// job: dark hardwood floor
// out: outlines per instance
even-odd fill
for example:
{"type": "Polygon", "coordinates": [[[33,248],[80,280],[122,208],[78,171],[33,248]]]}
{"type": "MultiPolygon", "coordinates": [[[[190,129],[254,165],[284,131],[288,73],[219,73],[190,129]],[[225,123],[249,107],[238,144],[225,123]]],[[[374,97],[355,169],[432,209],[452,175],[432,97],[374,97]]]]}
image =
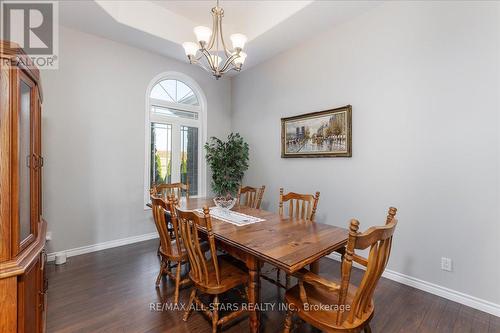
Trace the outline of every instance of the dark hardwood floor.
{"type": "MultiPolygon", "coordinates": [[[[56,266],[52,263],[47,266],[49,282],[47,332],[211,332],[211,326],[200,313],[194,313],[187,322],[182,322],[182,311],[151,311],[152,304],[168,302],[172,299],[173,286],[168,280],[164,280],[159,290],[155,289],[154,283],[159,267],[156,252],[158,241],[154,240],[69,258],[65,265],[56,266]]],[[[500,318],[473,309],[392,281],[382,278],[376,290],[375,301],[376,310],[372,325],[373,332],[500,332],[500,318]]],[[[276,309],[266,311],[262,316],[262,332],[281,332],[284,312],[276,309]]],[[[279,303],[283,298],[283,291],[262,279],[262,302],[279,303]]],[[[321,263],[321,274],[332,277],[339,275],[339,266],[336,261],[324,258],[321,263]]],[[[223,332],[248,332],[248,319],[245,317],[238,322],[223,328],[223,332]]],[[[315,332],[309,325],[298,323],[295,332],[315,332]]],[[[189,288],[181,290],[180,304],[187,302],[189,288]]],[[[360,278],[360,271],[356,271],[353,276],[356,284],[360,278]]],[[[232,302],[234,295],[228,295],[227,302],[232,302]]],[[[270,268],[265,266],[264,271],[270,268]]]]}

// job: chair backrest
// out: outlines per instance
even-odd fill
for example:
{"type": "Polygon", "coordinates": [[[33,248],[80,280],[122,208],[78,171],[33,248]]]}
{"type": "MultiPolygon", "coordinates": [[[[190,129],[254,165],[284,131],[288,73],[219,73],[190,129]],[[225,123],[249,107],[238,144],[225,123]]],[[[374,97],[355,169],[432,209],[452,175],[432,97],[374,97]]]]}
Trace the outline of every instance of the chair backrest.
{"type": "Polygon", "coordinates": [[[392,239],[397,223],[396,215],[397,209],[392,206],[389,210],[385,225],[381,226],[371,227],[362,233],[358,233],[359,223],[356,219],[351,220],[349,230],[349,236],[343,261],[342,262],[342,274],[341,287],[339,293],[339,305],[345,305],[349,286],[352,266],[352,262],[354,261],[361,265],[366,267],[362,280],[351,303],[347,316],[342,316],[342,312],[338,312],[337,323],[339,324],[345,319],[348,323],[352,323],[358,318],[363,317],[363,314],[370,311],[371,303],[375,289],[382,274],[387,264],[391,250],[392,239]],[[368,258],[364,258],[356,254],[354,250],[362,250],[370,248],[368,258]]]}
{"type": "Polygon", "coordinates": [[[211,218],[208,207],[204,205],[203,210],[203,215],[193,211],[185,211],[175,207],[175,214],[174,218],[178,220],[184,245],[187,251],[191,272],[191,277],[197,284],[208,287],[210,280],[209,274],[212,270],[211,265],[215,271],[215,277],[218,286],[221,282],[214,235],[212,231],[212,227],[211,218]],[[199,227],[206,228],[208,236],[209,250],[208,249],[209,256],[208,261],[200,244],[199,231],[199,227]]]}
{"type": "Polygon", "coordinates": [[[320,194],[321,193],[317,191],[315,195],[307,194],[300,194],[292,192],[286,193],[288,194],[283,194],[283,188],[280,188],[279,214],[283,216],[285,215],[284,210],[284,203],[289,201],[288,210],[288,215],[291,219],[292,217],[299,218],[314,221],[318,203],[320,194]]]}
{"type": "MultiPolygon", "coordinates": [[[[177,241],[173,243],[171,235],[168,230],[166,218],[166,213],[168,205],[165,200],[159,197],[152,195],[151,198],[153,216],[156,228],[159,234],[160,240],[160,251],[167,255],[173,255],[173,246],[176,246],[177,254],[181,254],[181,243],[177,241]]],[[[179,230],[177,225],[177,221],[172,220],[173,232],[175,239],[179,239],[179,230]]]]}
{"type": "Polygon", "coordinates": [[[264,184],[262,187],[258,188],[247,186],[239,188],[238,195],[238,204],[253,208],[260,209],[260,207],[265,189],[264,184]]]}
{"type": "Polygon", "coordinates": [[[185,184],[178,182],[180,183],[164,184],[154,184],[150,191],[151,195],[159,196],[167,200],[169,195],[173,195],[179,199],[184,195],[189,199],[189,184],[185,184]]]}

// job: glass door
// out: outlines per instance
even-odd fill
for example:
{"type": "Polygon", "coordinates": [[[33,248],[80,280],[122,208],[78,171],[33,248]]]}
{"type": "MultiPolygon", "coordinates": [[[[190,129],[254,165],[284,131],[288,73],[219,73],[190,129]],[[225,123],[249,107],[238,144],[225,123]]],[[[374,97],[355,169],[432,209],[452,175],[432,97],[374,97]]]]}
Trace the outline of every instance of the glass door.
{"type": "Polygon", "coordinates": [[[18,171],[17,175],[18,193],[18,237],[19,251],[23,250],[35,237],[36,220],[35,216],[37,208],[36,205],[36,196],[38,192],[36,184],[34,180],[34,173],[35,165],[38,161],[34,157],[34,122],[35,108],[37,104],[35,100],[35,85],[28,77],[19,71],[18,109],[17,116],[17,141],[18,171]]]}

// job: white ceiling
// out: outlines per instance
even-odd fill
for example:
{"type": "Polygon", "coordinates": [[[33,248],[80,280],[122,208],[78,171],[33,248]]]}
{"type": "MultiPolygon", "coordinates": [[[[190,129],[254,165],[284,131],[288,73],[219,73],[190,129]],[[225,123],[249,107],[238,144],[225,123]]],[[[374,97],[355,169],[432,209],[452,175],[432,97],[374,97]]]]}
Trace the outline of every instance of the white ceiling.
{"type": "MultiPolygon", "coordinates": [[[[215,5],[215,1],[203,0],[194,1],[104,0],[60,1],[60,22],[64,25],[85,32],[97,35],[187,62],[181,44],[185,41],[195,41],[193,27],[199,25],[212,26],[210,9],[215,5]]],[[[309,0],[305,1],[269,0],[265,1],[255,0],[245,1],[228,0],[219,2],[225,13],[223,20],[223,29],[225,37],[237,32],[245,34],[249,39],[245,50],[248,55],[244,68],[249,68],[276,55],[310,37],[322,31],[354,17],[371,8],[378,5],[379,1],[345,1],[309,0]]]]}
{"type": "MultiPolygon", "coordinates": [[[[312,2],[312,0],[304,1],[263,1],[259,0],[245,1],[221,1],[220,4],[224,10],[224,32],[228,34],[240,32],[245,34],[250,41],[261,35],[308,5],[312,2]]],[[[157,4],[173,12],[182,16],[198,25],[211,26],[212,19],[211,12],[211,8],[215,6],[215,1],[156,1],[157,4]]]]}

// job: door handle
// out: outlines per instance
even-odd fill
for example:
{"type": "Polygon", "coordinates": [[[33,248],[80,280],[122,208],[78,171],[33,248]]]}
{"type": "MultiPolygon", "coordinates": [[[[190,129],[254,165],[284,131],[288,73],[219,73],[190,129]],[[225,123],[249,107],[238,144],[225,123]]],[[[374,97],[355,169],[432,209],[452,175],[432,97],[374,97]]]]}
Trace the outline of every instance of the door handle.
{"type": "Polygon", "coordinates": [[[33,166],[34,170],[37,170],[43,167],[44,163],[44,160],[42,156],[35,154],[32,155],[33,159],[33,166]]]}
{"type": "Polygon", "coordinates": [[[39,292],[39,302],[38,307],[42,310],[40,311],[44,311],[45,309],[45,297],[46,293],[44,292],[39,292]]]}
{"type": "Polygon", "coordinates": [[[41,254],[41,258],[42,256],[41,261],[42,261],[41,264],[41,268],[42,272],[44,270],[47,259],[47,256],[45,248],[43,250],[42,248],[41,254]]]}

